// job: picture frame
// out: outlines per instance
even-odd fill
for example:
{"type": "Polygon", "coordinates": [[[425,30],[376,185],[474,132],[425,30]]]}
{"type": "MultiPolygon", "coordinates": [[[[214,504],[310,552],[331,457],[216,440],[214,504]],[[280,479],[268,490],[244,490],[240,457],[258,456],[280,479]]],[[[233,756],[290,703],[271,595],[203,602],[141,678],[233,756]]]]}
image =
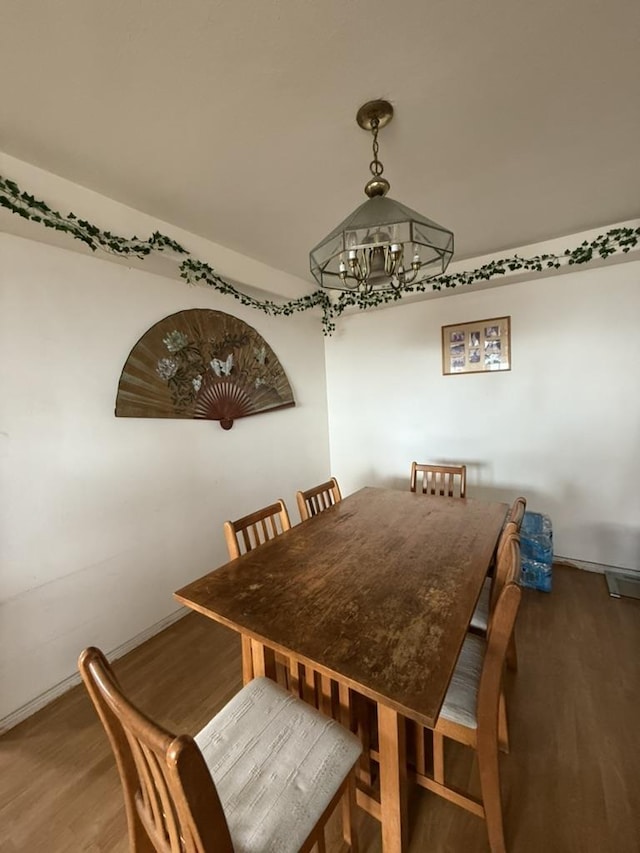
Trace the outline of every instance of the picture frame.
{"type": "Polygon", "coordinates": [[[506,316],[443,326],[442,331],[442,375],[449,375],[511,370],[511,316],[506,316]]]}

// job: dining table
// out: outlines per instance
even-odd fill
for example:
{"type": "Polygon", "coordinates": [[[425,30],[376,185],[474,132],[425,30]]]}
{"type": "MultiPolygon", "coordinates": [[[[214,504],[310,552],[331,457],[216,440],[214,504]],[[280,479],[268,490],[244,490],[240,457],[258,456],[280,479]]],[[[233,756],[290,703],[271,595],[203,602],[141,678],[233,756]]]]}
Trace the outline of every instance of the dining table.
{"type": "Polygon", "coordinates": [[[254,675],[277,676],[277,660],[289,661],[292,688],[329,714],[337,705],[343,722],[353,724],[353,697],[365,697],[376,711],[378,788],[375,793],[365,786],[358,792],[357,803],[380,820],[383,853],[401,853],[408,845],[407,787],[407,720],[433,729],[509,509],[503,502],[424,495],[396,489],[367,487],[355,492],[324,511],[176,591],[177,601],[238,632],[252,649],[254,675]]]}

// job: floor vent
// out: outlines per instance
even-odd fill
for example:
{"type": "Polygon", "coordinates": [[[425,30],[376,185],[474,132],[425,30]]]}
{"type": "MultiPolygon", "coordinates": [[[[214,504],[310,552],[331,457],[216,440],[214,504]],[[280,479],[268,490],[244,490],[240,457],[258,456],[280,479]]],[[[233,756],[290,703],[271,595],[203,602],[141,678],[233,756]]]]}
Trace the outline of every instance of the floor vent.
{"type": "Polygon", "coordinates": [[[640,572],[636,572],[616,570],[616,571],[606,570],[605,574],[609,590],[610,596],[618,598],[625,597],[640,599],[640,572]]]}

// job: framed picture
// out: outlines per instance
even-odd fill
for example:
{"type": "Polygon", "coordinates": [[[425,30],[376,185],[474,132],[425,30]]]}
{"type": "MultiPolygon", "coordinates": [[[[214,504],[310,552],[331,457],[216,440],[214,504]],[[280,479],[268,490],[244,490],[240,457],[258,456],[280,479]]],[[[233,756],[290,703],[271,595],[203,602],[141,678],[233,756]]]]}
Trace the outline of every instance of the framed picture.
{"type": "Polygon", "coordinates": [[[511,370],[510,325],[510,317],[500,317],[442,327],[442,353],[443,375],[466,373],[511,370]]]}

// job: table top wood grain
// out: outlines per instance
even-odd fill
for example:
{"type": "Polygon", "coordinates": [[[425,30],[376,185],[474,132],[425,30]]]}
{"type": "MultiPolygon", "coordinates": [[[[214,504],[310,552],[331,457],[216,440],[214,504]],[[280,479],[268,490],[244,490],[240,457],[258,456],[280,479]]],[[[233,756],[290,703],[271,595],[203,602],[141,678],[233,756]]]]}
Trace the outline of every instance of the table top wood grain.
{"type": "Polygon", "coordinates": [[[508,509],[507,504],[467,499],[445,498],[379,488],[364,488],[332,507],[269,542],[180,589],[174,595],[181,603],[296,659],[423,724],[434,726],[508,509]]]}

